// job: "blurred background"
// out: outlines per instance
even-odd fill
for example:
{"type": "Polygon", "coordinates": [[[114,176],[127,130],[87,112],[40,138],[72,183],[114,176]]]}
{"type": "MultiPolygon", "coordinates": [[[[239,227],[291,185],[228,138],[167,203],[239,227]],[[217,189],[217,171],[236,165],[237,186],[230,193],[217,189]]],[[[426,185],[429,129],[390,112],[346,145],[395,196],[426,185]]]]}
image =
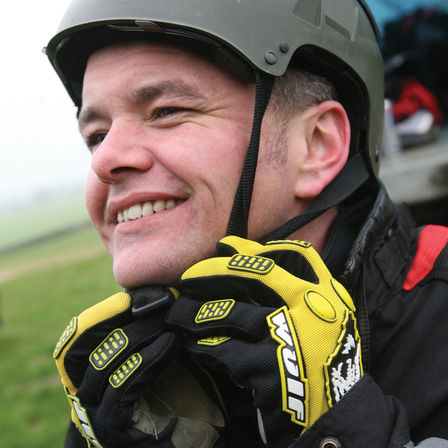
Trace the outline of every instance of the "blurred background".
{"type": "MultiPolygon", "coordinates": [[[[2,137],[0,143],[0,372],[0,447],[11,448],[62,448],[68,417],[68,409],[51,356],[54,345],[69,319],[85,308],[119,289],[112,278],[110,261],[88,220],[83,201],[83,185],[90,158],[78,133],[74,108],[42,51],[57,25],[70,0],[41,0],[28,2],[7,2],[0,34],[2,49],[0,128],[2,137]]],[[[378,22],[382,35],[382,50],[385,58],[386,104],[385,137],[380,175],[395,201],[409,203],[419,223],[448,223],[448,0],[367,0],[378,22]]]]}

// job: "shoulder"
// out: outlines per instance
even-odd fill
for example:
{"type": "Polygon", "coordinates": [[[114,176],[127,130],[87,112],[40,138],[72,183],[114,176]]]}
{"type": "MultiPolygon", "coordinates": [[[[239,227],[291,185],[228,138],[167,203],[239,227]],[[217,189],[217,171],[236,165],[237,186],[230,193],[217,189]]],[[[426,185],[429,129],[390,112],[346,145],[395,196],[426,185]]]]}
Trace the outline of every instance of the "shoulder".
{"type": "Polygon", "coordinates": [[[418,228],[406,207],[398,207],[395,211],[394,218],[389,226],[377,235],[365,260],[366,277],[365,282],[366,294],[370,315],[392,302],[403,301],[402,305],[409,305],[410,296],[429,299],[448,303],[448,227],[435,225],[426,225],[418,228]]]}

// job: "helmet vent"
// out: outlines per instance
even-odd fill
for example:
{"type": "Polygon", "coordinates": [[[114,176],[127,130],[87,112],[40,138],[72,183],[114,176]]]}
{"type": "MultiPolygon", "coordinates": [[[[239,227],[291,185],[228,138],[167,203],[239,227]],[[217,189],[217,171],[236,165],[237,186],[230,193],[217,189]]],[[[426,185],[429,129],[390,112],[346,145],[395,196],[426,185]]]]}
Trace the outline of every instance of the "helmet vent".
{"type": "MultiPolygon", "coordinates": [[[[325,9],[325,19],[327,24],[351,40],[355,39],[357,30],[359,13],[359,7],[343,7],[342,2],[347,2],[347,0],[340,0],[337,2],[326,0],[325,9]]],[[[348,0],[351,4],[352,4],[352,0],[348,0]]]]}
{"type": "Polygon", "coordinates": [[[293,11],[293,14],[312,25],[318,28],[321,24],[321,1],[311,2],[307,0],[298,0],[298,1],[293,11]]]}

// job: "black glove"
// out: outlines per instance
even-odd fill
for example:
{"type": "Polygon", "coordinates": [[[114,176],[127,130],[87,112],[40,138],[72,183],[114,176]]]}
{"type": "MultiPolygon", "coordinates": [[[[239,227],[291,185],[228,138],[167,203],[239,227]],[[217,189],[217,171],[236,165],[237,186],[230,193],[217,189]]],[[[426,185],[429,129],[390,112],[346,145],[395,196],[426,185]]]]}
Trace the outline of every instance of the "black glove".
{"type": "Polygon", "coordinates": [[[186,332],[184,345],[190,356],[211,372],[225,372],[235,384],[253,390],[253,405],[257,409],[260,437],[264,445],[272,447],[286,447],[342,397],[362,376],[360,340],[356,327],[355,308],[348,292],[331,275],[318,254],[308,243],[293,241],[270,242],[264,245],[232,236],[222,239],[218,247],[221,256],[200,262],[185,272],[181,281],[182,296],[175,302],[167,317],[168,326],[186,332]]]}
{"type": "Polygon", "coordinates": [[[213,446],[220,436],[214,426],[218,428],[224,425],[223,415],[204,391],[197,378],[180,360],[181,345],[175,333],[166,330],[164,323],[165,314],[177,291],[162,287],[150,286],[114,295],[85,311],[79,316],[72,319],[55,348],[54,356],[72,411],[72,419],[90,446],[106,448],[140,448],[150,446],[167,448],[200,447],[208,448],[213,446]]]}

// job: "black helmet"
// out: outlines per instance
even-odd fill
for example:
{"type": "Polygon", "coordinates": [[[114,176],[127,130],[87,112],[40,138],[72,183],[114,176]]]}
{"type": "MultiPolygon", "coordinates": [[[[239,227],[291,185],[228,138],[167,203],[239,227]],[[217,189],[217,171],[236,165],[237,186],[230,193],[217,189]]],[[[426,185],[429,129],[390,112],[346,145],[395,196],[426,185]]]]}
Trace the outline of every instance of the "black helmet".
{"type": "Polygon", "coordinates": [[[324,191],[331,188],[336,199],[323,200],[319,194],[316,210],[278,233],[274,233],[276,237],[284,237],[326,209],[340,202],[358,188],[368,177],[376,179],[382,140],[384,105],[383,82],[383,61],[378,45],[379,33],[372,15],[364,0],[134,0],[73,0],[64,17],[57,32],[46,47],[46,54],[76,105],[81,104],[82,79],[88,56],[97,49],[112,42],[155,33],[196,40],[231,53],[251,67],[257,80],[257,101],[251,142],[229,225],[229,233],[246,237],[248,213],[255,171],[261,121],[275,78],[283,75],[289,66],[294,65],[325,77],[335,85],[340,100],[348,112],[352,129],[352,168],[345,169],[324,191]],[[336,187],[339,178],[343,178],[344,187],[336,187]],[[351,187],[349,192],[346,181],[349,174],[351,187]],[[343,188],[339,193],[334,193],[335,188],[343,188]]]}

